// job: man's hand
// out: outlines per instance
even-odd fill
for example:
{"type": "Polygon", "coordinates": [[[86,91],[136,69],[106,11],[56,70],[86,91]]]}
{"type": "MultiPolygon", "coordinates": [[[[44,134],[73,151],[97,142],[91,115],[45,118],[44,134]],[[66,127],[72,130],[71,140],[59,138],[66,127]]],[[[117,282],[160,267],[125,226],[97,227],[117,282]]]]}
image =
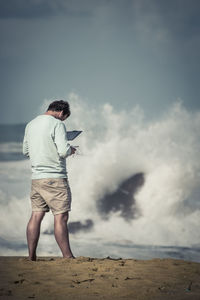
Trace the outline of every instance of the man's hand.
{"type": "Polygon", "coordinates": [[[77,150],[75,147],[71,146],[71,155],[75,154],[75,153],[77,150]]]}

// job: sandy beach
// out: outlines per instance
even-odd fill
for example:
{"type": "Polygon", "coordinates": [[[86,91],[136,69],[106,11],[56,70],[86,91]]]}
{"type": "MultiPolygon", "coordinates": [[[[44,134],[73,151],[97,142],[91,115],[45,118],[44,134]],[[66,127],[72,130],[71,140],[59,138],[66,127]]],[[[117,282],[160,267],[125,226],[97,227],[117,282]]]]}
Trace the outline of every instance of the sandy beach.
{"type": "Polygon", "coordinates": [[[182,300],[187,299],[200,299],[200,263],[190,262],[181,260],[167,259],[139,260],[129,259],[113,259],[109,257],[101,259],[86,257],[78,257],[75,259],[66,259],[55,257],[39,257],[36,262],[29,261],[24,257],[6,257],[0,256],[0,299],[53,299],[119,299],[149,299],[178,299],[182,300]]]}

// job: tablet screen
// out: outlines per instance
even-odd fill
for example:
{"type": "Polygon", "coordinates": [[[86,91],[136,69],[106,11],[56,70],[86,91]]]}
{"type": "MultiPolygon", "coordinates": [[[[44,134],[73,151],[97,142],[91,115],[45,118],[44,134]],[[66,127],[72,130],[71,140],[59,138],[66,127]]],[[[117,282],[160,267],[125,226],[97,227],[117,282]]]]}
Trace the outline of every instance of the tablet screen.
{"type": "Polygon", "coordinates": [[[73,130],[75,131],[67,131],[67,138],[70,142],[70,140],[74,140],[81,132],[82,134],[82,131],[73,130]]]}

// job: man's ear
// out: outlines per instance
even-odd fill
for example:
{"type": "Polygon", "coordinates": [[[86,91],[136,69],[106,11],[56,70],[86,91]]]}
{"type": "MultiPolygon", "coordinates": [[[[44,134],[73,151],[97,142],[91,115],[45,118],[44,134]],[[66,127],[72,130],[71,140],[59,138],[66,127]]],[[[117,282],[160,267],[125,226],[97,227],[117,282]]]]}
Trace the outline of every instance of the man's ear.
{"type": "Polygon", "coordinates": [[[60,111],[58,115],[60,119],[61,118],[63,117],[63,111],[60,111]]]}

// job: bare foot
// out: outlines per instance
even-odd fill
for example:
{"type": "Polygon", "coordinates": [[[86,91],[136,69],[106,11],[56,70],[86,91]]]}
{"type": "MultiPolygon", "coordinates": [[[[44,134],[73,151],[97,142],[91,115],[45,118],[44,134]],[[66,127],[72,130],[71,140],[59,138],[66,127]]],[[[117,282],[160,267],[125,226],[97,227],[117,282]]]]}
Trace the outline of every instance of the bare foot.
{"type": "Polygon", "coordinates": [[[76,258],[72,255],[73,256],[65,256],[62,258],[67,258],[74,259],[76,258]]]}
{"type": "Polygon", "coordinates": [[[32,261],[36,261],[37,259],[36,255],[32,257],[28,257],[28,260],[32,261]]]}

